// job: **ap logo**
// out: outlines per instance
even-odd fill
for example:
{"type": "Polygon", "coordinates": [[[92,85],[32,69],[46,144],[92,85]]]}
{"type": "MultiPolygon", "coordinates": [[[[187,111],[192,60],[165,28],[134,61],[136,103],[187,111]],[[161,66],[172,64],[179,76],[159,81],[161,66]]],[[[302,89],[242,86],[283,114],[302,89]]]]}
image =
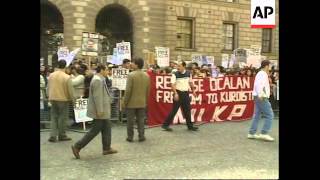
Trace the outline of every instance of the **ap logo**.
{"type": "Polygon", "coordinates": [[[274,28],[275,26],[275,0],[251,0],[251,27],[254,28],[274,28]]]}

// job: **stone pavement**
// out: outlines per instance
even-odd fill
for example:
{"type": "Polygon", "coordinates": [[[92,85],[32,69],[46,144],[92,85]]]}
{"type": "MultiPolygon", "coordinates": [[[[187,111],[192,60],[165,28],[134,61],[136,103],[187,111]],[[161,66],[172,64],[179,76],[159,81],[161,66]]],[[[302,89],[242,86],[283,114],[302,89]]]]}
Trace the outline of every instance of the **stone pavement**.
{"type": "MultiPolygon", "coordinates": [[[[278,145],[279,147],[278,124],[279,120],[273,120],[273,128],[270,134],[277,140],[274,142],[266,142],[259,140],[250,140],[246,138],[251,121],[237,122],[227,122],[204,124],[199,127],[200,131],[196,132],[187,131],[185,125],[178,125],[172,126],[173,132],[162,131],[160,127],[145,129],[147,141],[143,142],[138,142],[136,129],[134,143],[125,142],[126,134],[126,126],[115,124],[112,129],[112,147],[119,151],[119,153],[105,156],[102,155],[101,135],[100,134],[80,152],[81,160],[76,160],[72,154],[70,146],[76,141],[82,137],[83,133],[74,132],[68,131],[68,135],[74,140],[67,142],[50,143],[46,140],[49,138],[49,132],[41,132],[41,180],[97,180],[153,178],[155,179],[164,178],[201,178],[220,179],[224,178],[267,179],[278,179],[279,173],[279,160],[278,145]]],[[[258,127],[261,128],[262,124],[258,127]]]]}

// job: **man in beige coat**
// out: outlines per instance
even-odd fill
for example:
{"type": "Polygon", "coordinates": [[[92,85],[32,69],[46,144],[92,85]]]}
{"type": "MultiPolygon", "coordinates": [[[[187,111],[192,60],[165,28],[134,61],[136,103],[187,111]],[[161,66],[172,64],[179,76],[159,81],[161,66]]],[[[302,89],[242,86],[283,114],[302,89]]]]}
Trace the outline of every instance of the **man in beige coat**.
{"type": "Polygon", "coordinates": [[[68,141],[72,139],[66,136],[66,123],[68,119],[69,115],[69,103],[74,102],[73,89],[71,79],[69,75],[65,73],[66,61],[61,59],[58,63],[58,70],[50,74],[48,81],[48,86],[49,100],[52,106],[51,109],[51,134],[48,142],[57,142],[57,135],[59,141],[68,141]]]}
{"type": "Polygon", "coordinates": [[[72,149],[74,156],[78,159],[80,158],[79,151],[83,148],[101,131],[103,150],[103,155],[117,153],[117,151],[111,148],[111,124],[110,120],[111,112],[111,99],[109,91],[105,81],[105,77],[107,77],[108,71],[105,65],[100,64],[96,69],[97,74],[95,74],[91,81],[90,86],[88,102],[87,109],[87,117],[93,118],[93,122],[92,127],[88,133],[86,133],[84,137],[73,145],[72,149]]]}
{"type": "Polygon", "coordinates": [[[124,99],[124,106],[127,110],[127,141],[132,143],[134,134],[133,127],[135,117],[137,122],[138,127],[139,139],[140,142],[145,141],[144,130],[144,118],[146,113],[146,109],[150,86],[150,81],[149,77],[146,73],[141,70],[143,67],[144,63],[143,59],[139,58],[135,58],[133,61],[132,67],[134,71],[128,75],[126,87],[124,99]]]}

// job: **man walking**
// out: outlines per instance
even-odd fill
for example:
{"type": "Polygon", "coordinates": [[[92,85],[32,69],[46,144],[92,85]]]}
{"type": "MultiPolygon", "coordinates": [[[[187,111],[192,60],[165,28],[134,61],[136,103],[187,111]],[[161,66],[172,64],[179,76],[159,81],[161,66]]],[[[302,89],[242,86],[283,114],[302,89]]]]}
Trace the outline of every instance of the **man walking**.
{"type": "Polygon", "coordinates": [[[191,73],[188,71],[186,71],[186,63],[183,61],[179,61],[177,67],[178,71],[177,71],[172,74],[171,81],[172,90],[174,94],[173,108],[164,122],[162,126],[163,129],[167,131],[172,131],[172,129],[168,127],[172,122],[175,115],[181,106],[185,119],[186,117],[186,122],[188,129],[189,130],[193,131],[197,131],[199,127],[194,127],[192,122],[191,121],[191,109],[189,93],[189,85],[192,90],[194,97],[196,97],[194,90],[195,89],[193,85],[192,80],[191,73]]]}
{"type": "Polygon", "coordinates": [[[144,133],[144,118],[146,110],[147,102],[149,94],[150,82],[149,77],[146,73],[141,70],[144,65],[143,59],[139,58],[134,58],[133,61],[132,67],[134,71],[129,74],[127,80],[126,89],[124,99],[124,107],[127,108],[127,142],[133,142],[134,132],[133,128],[134,122],[135,117],[137,122],[138,127],[139,139],[139,143],[146,140],[144,133]]]}
{"type": "Polygon", "coordinates": [[[101,131],[103,150],[103,155],[117,153],[117,151],[111,148],[111,124],[110,120],[111,110],[110,105],[111,107],[111,98],[105,81],[105,77],[107,77],[108,71],[105,65],[99,65],[96,69],[96,73],[92,79],[90,85],[89,95],[87,109],[87,117],[93,118],[93,122],[92,127],[88,133],[86,133],[84,137],[73,145],[72,149],[74,156],[78,159],[80,158],[79,151],[83,148],[101,131]]]}
{"type": "Polygon", "coordinates": [[[48,79],[48,86],[49,100],[51,104],[51,133],[50,137],[48,141],[51,142],[57,142],[57,135],[59,141],[68,141],[72,139],[66,136],[66,125],[69,115],[69,103],[74,101],[73,92],[73,88],[72,84],[71,77],[65,73],[66,62],[67,61],[63,60],[58,61],[58,66],[57,71],[51,73],[48,79]]]}
{"type": "Polygon", "coordinates": [[[270,131],[274,115],[269,101],[270,93],[270,88],[268,76],[269,70],[270,61],[266,60],[265,60],[261,62],[261,69],[257,74],[255,78],[253,92],[255,107],[252,124],[250,129],[249,131],[248,138],[251,139],[261,139],[267,141],[274,141],[274,137],[273,139],[268,133],[270,131]],[[265,118],[264,126],[263,127],[260,135],[256,134],[258,123],[260,119],[261,113],[262,113],[265,118]]]}

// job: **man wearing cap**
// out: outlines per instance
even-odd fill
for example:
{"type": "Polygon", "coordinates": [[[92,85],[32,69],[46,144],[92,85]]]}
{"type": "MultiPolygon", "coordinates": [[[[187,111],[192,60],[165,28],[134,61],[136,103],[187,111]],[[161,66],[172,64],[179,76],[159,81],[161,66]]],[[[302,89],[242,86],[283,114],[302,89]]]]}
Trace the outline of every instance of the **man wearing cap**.
{"type": "Polygon", "coordinates": [[[186,71],[186,64],[184,61],[180,61],[177,66],[178,70],[178,71],[172,74],[171,80],[172,90],[174,93],[174,97],[173,108],[164,122],[162,126],[163,129],[167,131],[172,131],[172,129],[168,127],[172,122],[174,117],[181,106],[185,119],[186,117],[186,122],[189,130],[193,131],[197,131],[199,129],[196,127],[194,127],[192,122],[191,121],[191,109],[189,93],[189,88],[190,86],[195,97],[196,97],[194,90],[195,89],[193,85],[192,80],[191,73],[188,71],[186,71]]]}
{"type": "Polygon", "coordinates": [[[255,107],[255,111],[254,113],[251,127],[249,131],[248,138],[251,139],[261,139],[267,141],[274,141],[274,137],[273,139],[268,133],[270,131],[274,115],[269,100],[270,94],[270,90],[269,79],[268,77],[270,61],[266,60],[265,60],[261,62],[261,69],[257,74],[255,78],[253,92],[255,107]],[[265,117],[265,121],[260,135],[257,135],[256,133],[261,114],[265,117]]]}

